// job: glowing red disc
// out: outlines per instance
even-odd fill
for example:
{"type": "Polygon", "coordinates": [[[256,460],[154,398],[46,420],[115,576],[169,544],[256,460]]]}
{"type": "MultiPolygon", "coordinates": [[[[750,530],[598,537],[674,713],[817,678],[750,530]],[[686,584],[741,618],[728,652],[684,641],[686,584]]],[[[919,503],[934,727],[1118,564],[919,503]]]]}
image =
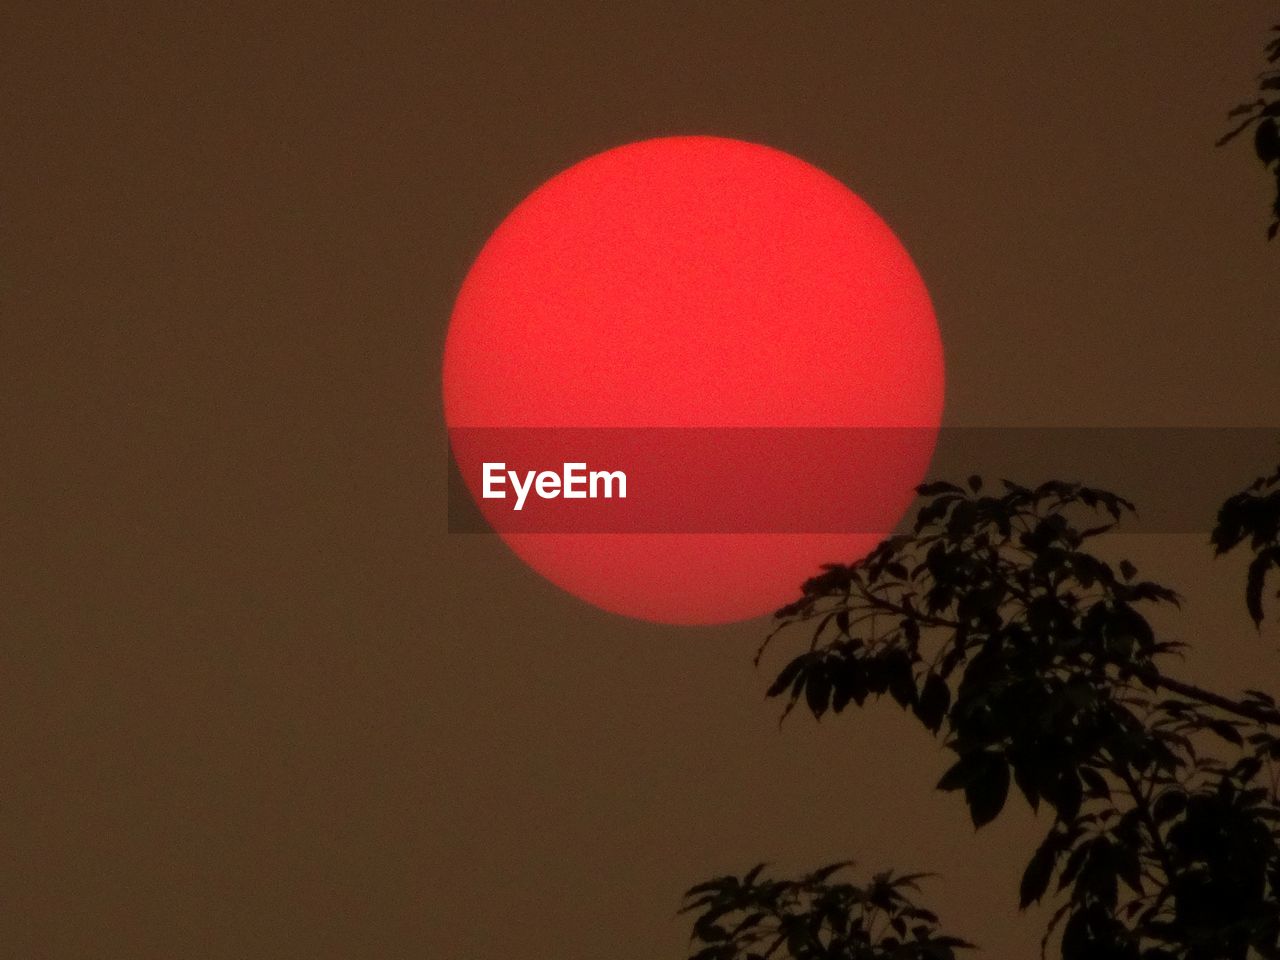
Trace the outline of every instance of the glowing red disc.
{"type": "MultiPolygon", "coordinates": [[[[671,137],[630,144],[588,158],[541,185],[498,226],[465,278],[450,321],[443,370],[445,413],[450,430],[479,427],[780,427],[918,428],[928,437],[868,474],[868,482],[893,489],[831,488],[829,497],[899,497],[904,511],[926,470],[942,412],[944,384],[942,345],[928,293],[907,252],[886,224],[847,187],[806,162],[768,147],[716,137],[671,137]]],[[[529,566],[568,592],[610,611],[665,623],[723,623],[765,614],[798,595],[798,585],[824,562],[857,560],[886,533],[500,533],[529,566]]],[[[468,466],[465,482],[477,491],[480,477],[468,466]]]]}

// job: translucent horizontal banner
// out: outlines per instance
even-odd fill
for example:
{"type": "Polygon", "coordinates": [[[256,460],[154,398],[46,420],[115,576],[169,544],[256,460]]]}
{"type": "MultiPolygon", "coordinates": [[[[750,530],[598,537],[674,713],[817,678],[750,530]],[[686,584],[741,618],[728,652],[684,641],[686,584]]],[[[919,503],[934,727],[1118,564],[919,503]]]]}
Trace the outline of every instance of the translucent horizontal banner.
{"type": "Polygon", "coordinates": [[[997,486],[1002,478],[1029,486],[1051,479],[1079,482],[1111,490],[1135,502],[1140,512],[1121,529],[1150,533],[1196,533],[1210,530],[1220,502],[1280,461],[1280,428],[1020,428],[545,428],[452,428],[448,527],[451,532],[554,533],[890,533],[898,528],[915,499],[914,488],[926,479],[962,480],[976,473],[997,486]]]}

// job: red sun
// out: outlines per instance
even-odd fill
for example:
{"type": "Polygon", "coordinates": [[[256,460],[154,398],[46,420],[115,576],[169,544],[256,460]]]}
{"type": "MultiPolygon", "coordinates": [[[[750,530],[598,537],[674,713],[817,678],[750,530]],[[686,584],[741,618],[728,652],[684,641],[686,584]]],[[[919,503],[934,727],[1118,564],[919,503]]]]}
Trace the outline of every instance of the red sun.
{"type": "MultiPolygon", "coordinates": [[[[928,465],[943,406],[944,374],[940,337],[928,293],[906,250],[877,214],[842,183],[800,159],[768,147],[717,137],[670,137],[629,144],[585,159],[535,189],[495,230],[467,275],[457,298],[446,340],[443,380],[446,421],[451,430],[474,427],[922,427],[928,442],[897,453],[891,470],[877,470],[866,482],[892,489],[833,489],[830,497],[897,497],[904,512],[928,465]]],[[[561,588],[608,611],[657,622],[683,624],[730,622],[766,614],[799,595],[799,584],[826,562],[852,562],[874,547],[881,534],[687,533],[501,533],[508,544],[528,565],[561,588]]],[[[479,478],[463,472],[474,492],[479,478]]]]}

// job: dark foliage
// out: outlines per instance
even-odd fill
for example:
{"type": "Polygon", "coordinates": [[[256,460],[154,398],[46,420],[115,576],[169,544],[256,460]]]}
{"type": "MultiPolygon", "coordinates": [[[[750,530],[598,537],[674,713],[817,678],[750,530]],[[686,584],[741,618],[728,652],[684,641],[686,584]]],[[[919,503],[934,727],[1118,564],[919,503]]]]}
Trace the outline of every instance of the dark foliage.
{"type": "MultiPolygon", "coordinates": [[[[1229,118],[1237,124],[1218,141],[1219,147],[1251,129],[1254,135],[1254,149],[1259,160],[1276,179],[1276,195],[1273,204],[1273,217],[1267,233],[1268,239],[1274,238],[1280,229],[1280,126],[1276,125],[1280,117],[1280,65],[1280,36],[1269,41],[1265,49],[1266,61],[1273,66],[1260,75],[1258,87],[1258,96],[1253,100],[1240,105],[1230,112],[1229,118]]],[[[1280,34],[1280,25],[1273,28],[1273,32],[1280,34]]]]}
{"type": "MultiPolygon", "coordinates": [[[[1147,616],[1154,607],[1179,603],[1171,588],[1145,579],[1125,560],[1113,566],[1091,551],[1092,542],[1135,510],[1127,500],[1106,491],[1058,481],[1031,488],[1007,482],[990,492],[976,475],[965,484],[927,483],[912,534],[889,539],[856,565],[830,565],[804,585],[801,598],[778,612],[780,624],[757,655],[757,662],[775,636],[803,634],[805,646],[782,667],[767,694],[785,700],[784,718],[800,704],[817,719],[888,697],[940,738],[952,755],[937,788],[960,795],[975,829],[997,819],[1014,793],[1046,816],[1048,830],[1025,866],[1018,890],[1022,907],[1050,899],[1055,905],[1041,953],[1054,944],[1065,960],[1280,960],[1280,709],[1270,693],[1253,689],[1231,698],[1178,679],[1166,669],[1180,645],[1160,639],[1147,616]]],[[[879,874],[865,888],[836,880],[840,864],[794,881],[761,879],[762,868],[698,885],[687,893],[684,910],[694,913],[693,960],[878,960],[884,958],[948,960],[969,943],[941,934],[937,917],[908,899],[918,875],[879,874]]],[[[1253,553],[1246,580],[1246,608],[1256,625],[1264,619],[1269,574],[1280,565],[1280,474],[1280,469],[1224,502],[1211,540],[1219,556],[1244,545],[1253,553]]],[[[1237,123],[1219,145],[1253,129],[1255,154],[1277,181],[1269,239],[1280,233],[1280,42],[1269,41],[1257,98],[1230,112],[1237,123]]]]}
{"type": "MultiPolygon", "coordinates": [[[[804,585],[802,597],[779,612],[780,626],[769,639],[802,631],[808,642],[780,670],[767,695],[785,700],[784,717],[799,705],[818,718],[887,697],[940,737],[953,756],[937,787],[961,795],[975,828],[998,817],[1013,793],[1050,816],[1048,831],[1027,864],[1019,891],[1023,907],[1049,897],[1057,903],[1045,944],[1054,936],[1064,959],[1225,960],[1280,957],[1280,712],[1270,694],[1252,690],[1232,699],[1175,678],[1165,667],[1180,645],[1159,639],[1147,617],[1151,608],[1179,602],[1169,587],[1142,578],[1127,560],[1114,566],[1091,551],[1091,543],[1134,510],[1127,500],[1106,491],[1058,481],[1031,488],[1008,482],[989,492],[976,476],[965,485],[926,484],[912,534],[889,539],[856,565],[831,565],[804,585]]],[[[780,953],[797,959],[932,955],[927,953],[865,952],[882,946],[836,939],[802,941],[774,935],[771,953],[737,934],[758,928],[762,916],[716,940],[694,927],[703,960],[751,960],[780,953]]],[[[1264,479],[1226,504],[1215,542],[1222,551],[1255,536],[1259,558],[1274,548],[1276,476],[1264,479]]],[[[714,899],[695,902],[713,918],[758,912],[760,889],[752,875],[744,885],[718,880],[714,899]]],[[[827,922],[828,913],[797,891],[818,892],[807,877],[786,901],[787,931],[827,922]]]]}
{"type": "MultiPolygon", "coordinates": [[[[1254,623],[1260,625],[1264,615],[1263,592],[1267,577],[1272,568],[1280,568],[1280,466],[1272,475],[1260,477],[1247,489],[1227,500],[1220,509],[1212,540],[1218,554],[1229,552],[1246,541],[1254,556],[1249,568],[1246,586],[1246,605],[1254,623]]],[[[1280,590],[1275,596],[1280,599],[1280,590]]]]}
{"type": "Polygon", "coordinates": [[[832,864],[795,881],[760,878],[765,865],[757,866],[740,879],[731,875],[700,884],[687,891],[682,912],[697,912],[693,934],[697,947],[691,960],[756,960],[781,954],[803,960],[951,960],[956,950],[973,946],[960,939],[939,934],[937,916],[913,903],[910,897],[922,875],[877,874],[866,887],[837,879],[850,864],[832,864]]]}

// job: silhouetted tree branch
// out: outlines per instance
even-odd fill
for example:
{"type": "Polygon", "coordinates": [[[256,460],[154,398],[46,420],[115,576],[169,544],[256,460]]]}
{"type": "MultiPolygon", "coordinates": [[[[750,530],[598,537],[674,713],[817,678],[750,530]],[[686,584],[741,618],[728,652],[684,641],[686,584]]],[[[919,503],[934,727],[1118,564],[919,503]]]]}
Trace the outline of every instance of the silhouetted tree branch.
{"type": "MultiPolygon", "coordinates": [[[[1182,645],[1158,639],[1145,610],[1179,601],[1173,589],[1138,577],[1128,560],[1113,567],[1091,551],[1092,542],[1134,511],[1130,501],[1107,491],[1055,480],[1032,488],[1005,481],[994,493],[975,475],[964,486],[940,481],[922,486],[912,534],[889,538],[859,563],[829,565],[804,584],[801,597],[778,612],[779,625],[757,652],[756,664],[777,637],[803,634],[802,649],[781,668],[766,694],[784,700],[783,720],[800,704],[817,719],[888,696],[940,738],[954,756],[937,789],[961,794],[975,828],[1000,816],[1014,787],[1033,809],[1048,808],[1052,823],[1023,871],[1019,890],[1022,908],[1048,898],[1058,901],[1041,946],[1045,954],[1055,934],[1063,960],[1280,960],[1280,710],[1272,693],[1251,689],[1233,698],[1168,675],[1163,664],[1182,645]]],[[[695,960],[880,960],[887,957],[949,960],[968,943],[939,933],[938,918],[907,898],[919,876],[876,875],[868,887],[838,881],[839,863],[796,880],[761,879],[762,865],[741,877],[722,877],[688,890],[684,911],[697,913],[692,936],[695,960]]],[[[1264,620],[1267,578],[1280,564],[1280,467],[1223,503],[1211,540],[1219,556],[1247,544],[1251,554],[1244,601],[1255,626],[1264,620]]],[[[1253,128],[1255,153],[1277,182],[1269,239],[1280,233],[1280,40],[1269,41],[1257,98],[1230,112],[1236,123],[1219,145],[1253,128]]]]}
{"type": "MultiPolygon", "coordinates": [[[[1218,556],[1231,551],[1247,540],[1254,557],[1248,571],[1246,586],[1246,606],[1256,625],[1260,625],[1264,617],[1263,591],[1266,579],[1272,568],[1280,568],[1280,466],[1274,473],[1258,478],[1245,490],[1228,499],[1220,509],[1212,540],[1218,556]]],[[[1275,597],[1280,598],[1280,590],[1275,597]]]]}
{"type": "MultiPolygon", "coordinates": [[[[800,704],[817,719],[888,696],[941,738],[954,757],[937,787],[962,794],[972,823],[980,828],[1000,815],[1013,788],[1034,808],[1048,807],[1053,823],[1025,869],[1019,894],[1024,907],[1045,897],[1055,876],[1060,906],[1051,923],[1064,957],[1209,960],[1280,956],[1280,810],[1276,790],[1280,711],[1270,693],[1252,690],[1233,698],[1169,676],[1162,665],[1182,645],[1158,639],[1145,610],[1179,602],[1172,588],[1143,578],[1127,560],[1114,566],[1091,551],[1092,543],[1134,511],[1132,503],[1110,492],[1073,483],[1051,482],[1032,488],[1006,481],[994,492],[973,476],[966,484],[925,484],[911,534],[890,538],[857,564],[830,565],[804,584],[801,598],[778,612],[780,624],[756,659],[778,638],[803,632],[803,647],[780,669],[767,694],[785,700],[784,717],[800,704]]],[[[1213,541],[1226,550],[1259,531],[1258,555],[1266,555],[1270,514],[1252,505],[1270,498],[1275,478],[1263,478],[1225,511],[1213,541]]],[[[887,954],[842,952],[843,946],[799,954],[781,940],[790,957],[844,958],[887,954]]],[[[706,958],[746,960],[754,954],[724,941],[706,958]]],[[[717,910],[739,903],[722,890],[717,910]]]]}
{"type": "MultiPolygon", "coordinates": [[[[1240,104],[1227,115],[1235,124],[1217,143],[1222,146],[1252,128],[1254,132],[1254,149],[1259,160],[1276,179],[1276,195],[1273,205],[1273,218],[1267,232],[1268,239],[1273,239],[1280,230],[1280,128],[1276,125],[1280,116],[1280,67],[1274,66],[1280,62],[1280,36],[1268,42],[1265,49],[1266,61],[1274,67],[1263,72],[1259,77],[1258,90],[1259,94],[1254,100],[1240,104]]],[[[1273,32],[1280,33],[1280,25],[1273,28],[1273,32]]]]}
{"type": "Polygon", "coordinates": [[[837,879],[851,865],[837,862],[796,880],[776,880],[762,877],[763,863],[742,877],[726,876],[700,884],[687,891],[682,912],[697,912],[692,938],[696,948],[692,960],[754,960],[771,957],[781,952],[800,960],[954,960],[955,950],[973,946],[965,941],[939,933],[937,915],[915,904],[910,897],[922,875],[877,874],[865,887],[837,879]]]}

